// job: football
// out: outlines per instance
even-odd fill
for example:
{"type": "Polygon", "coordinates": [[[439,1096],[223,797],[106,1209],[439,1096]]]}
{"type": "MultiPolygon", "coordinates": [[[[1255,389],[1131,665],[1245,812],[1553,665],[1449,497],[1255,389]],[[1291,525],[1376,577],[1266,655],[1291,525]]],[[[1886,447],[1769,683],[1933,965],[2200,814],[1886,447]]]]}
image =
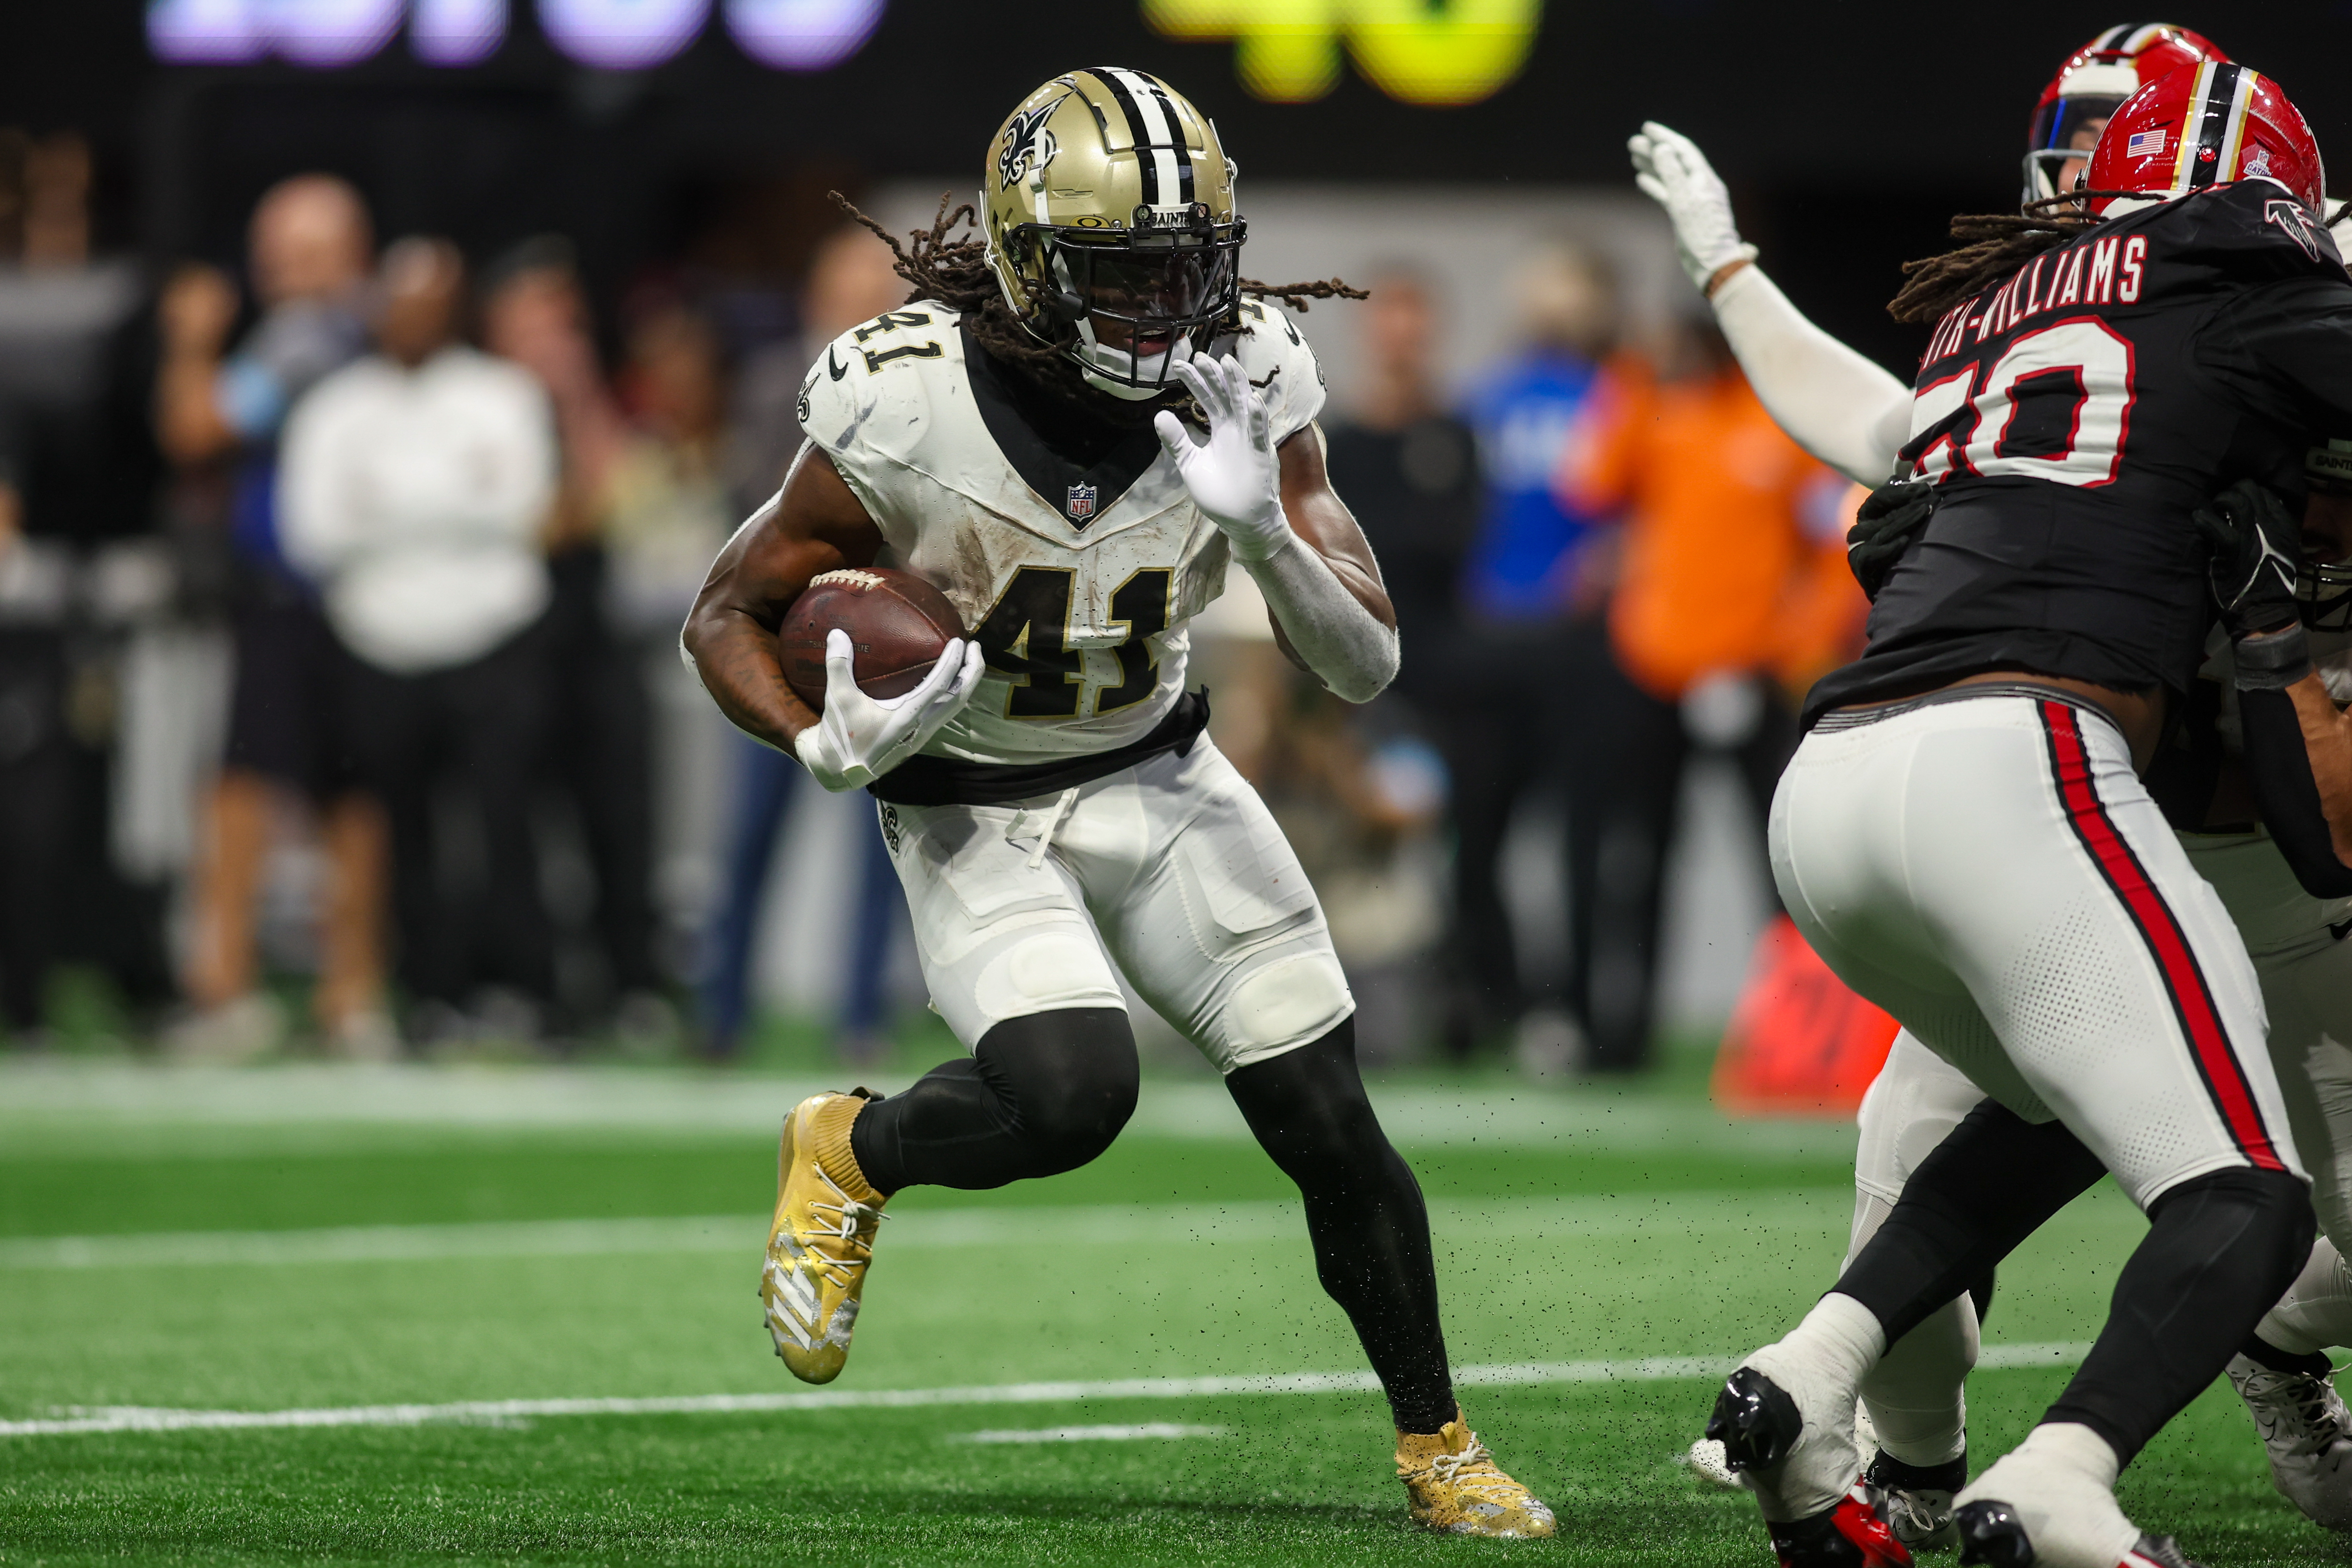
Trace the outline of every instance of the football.
{"type": "Polygon", "coordinates": [[[932,668],[949,640],[966,635],[957,610],[938,587],[912,574],[887,567],[836,569],[815,576],[789,610],[777,634],[782,665],[789,685],[811,708],[823,709],[826,685],[825,657],[827,634],[836,627],[847,632],[855,647],[853,670],[860,689],[877,699],[896,698],[912,690],[932,668]]]}

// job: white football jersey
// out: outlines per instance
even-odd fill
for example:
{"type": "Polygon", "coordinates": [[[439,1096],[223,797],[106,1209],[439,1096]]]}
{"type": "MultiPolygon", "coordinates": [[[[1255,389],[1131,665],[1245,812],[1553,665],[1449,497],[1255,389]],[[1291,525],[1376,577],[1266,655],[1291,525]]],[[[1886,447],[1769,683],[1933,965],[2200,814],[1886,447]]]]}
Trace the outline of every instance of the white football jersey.
{"type": "MultiPolygon", "coordinates": [[[[984,764],[1035,764],[1116,748],[1140,740],[1164,719],[1184,689],[1190,619],[1221,593],[1230,556],[1223,533],[1193,506],[1177,469],[1147,423],[1089,469],[1051,452],[1012,410],[993,361],[968,357],[956,310],[917,301],[841,334],[810,372],[798,407],[802,426],[874,518],[886,543],[877,563],[917,573],[945,592],[988,657],[988,671],[969,704],[925,746],[928,754],[984,764]]],[[[1276,443],[1308,426],[1326,398],[1318,363],[1295,326],[1276,305],[1244,302],[1244,331],[1217,350],[1235,353],[1266,401],[1276,443]]]]}

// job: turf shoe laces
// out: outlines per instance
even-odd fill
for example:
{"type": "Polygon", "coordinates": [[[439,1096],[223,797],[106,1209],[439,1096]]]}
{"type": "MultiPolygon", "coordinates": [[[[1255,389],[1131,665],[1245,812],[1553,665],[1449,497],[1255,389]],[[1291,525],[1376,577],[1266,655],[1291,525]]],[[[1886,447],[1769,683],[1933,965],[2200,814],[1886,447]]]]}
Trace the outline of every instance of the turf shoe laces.
{"type": "Polygon", "coordinates": [[[866,1181],[850,1152],[849,1126],[869,1096],[861,1089],[847,1095],[830,1093],[811,1097],[793,1109],[783,1123],[779,1157],[779,1191],[759,1292],[777,1354],[798,1379],[817,1384],[837,1378],[845,1362],[885,1198],[866,1181]]]}
{"type": "Polygon", "coordinates": [[[1433,1435],[1397,1433],[1397,1475],[1407,1489],[1412,1520],[1419,1526],[1440,1532],[1509,1538],[1551,1537],[1557,1531],[1552,1510],[1501,1469],[1457,1408],[1456,1417],[1433,1435]]]}
{"type": "Polygon", "coordinates": [[[1967,1482],[1966,1454],[1937,1466],[1913,1466],[1881,1450],[1874,1455],[1864,1476],[1864,1484],[1879,1498],[1887,1525],[1898,1540],[1914,1552],[1948,1549],[1958,1543],[1953,1519],[1954,1498],[1967,1482]]]}
{"type": "Polygon", "coordinates": [[[1885,1512],[1884,1500],[1866,1485],[1858,1482],[1834,1508],[1803,1521],[1767,1523],[1780,1568],[1914,1568],[1911,1552],[1892,1531],[1885,1512]]]}
{"type": "Polygon", "coordinates": [[[2333,1383],[2332,1371],[2273,1369],[2242,1354],[2230,1361],[2225,1373],[2245,1404],[2263,1438],[2275,1488],[2310,1520],[2336,1531],[2352,1530],[2352,1418],[2333,1383]]]}

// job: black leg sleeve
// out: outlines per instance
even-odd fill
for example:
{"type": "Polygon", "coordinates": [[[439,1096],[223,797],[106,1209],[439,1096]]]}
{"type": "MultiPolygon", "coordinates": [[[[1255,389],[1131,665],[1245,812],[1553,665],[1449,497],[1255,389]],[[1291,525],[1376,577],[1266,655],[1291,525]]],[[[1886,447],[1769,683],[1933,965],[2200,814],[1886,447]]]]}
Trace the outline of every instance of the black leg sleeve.
{"type": "Polygon", "coordinates": [[[1890,1345],[1945,1304],[1988,1279],[1996,1265],[2045,1221],[2105,1174],[2100,1163],[2060,1121],[2033,1125],[1989,1100],[1971,1111],[1910,1177],[1895,1209],[1846,1269],[1834,1289],[1862,1302],[1878,1317],[1890,1345]]]}
{"type": "Polygon", "coordinates": [[[1320,1282],[1348,1316],[1386,1394],[1399,1430],[1433,1434],[1457,1415],[1439,1317],[1437,1290],[1425,1205],[1413,1173],[1385,1137],[1358,1073],[1351,1018],[1315,1043],[1228,1074],[1227,1089],[1268,1155],[1301,1189],[1320,1282]]]}
{"type": "Polygon", "coordinates": [[[870,1102],[852,1123],[852,1151],[866,1180],[886,1194],[912,1184],[934,1184],[967,1190],[995,1188],[1016,1180],[1056,1174],[1085,1165],[1108,1148],[1135,1109],[1140,1078],[1137,1050],[1125,1012],[1116,1008],[1084,1008],[1042,1013],[1004,1020],[984,1035],[971,1057],[941,1064],[905,1092],[870,1102]]]}
{"type": "Polygon", "coordinates": [[[2296,1275],[2311,1247],[2316,1226],[2305,1183],[2284,1172],[2232,1168],[2191,1180],[2168,1192],[2151,1209],[2151,1227],[2119,1275],[2109,1317],[2088,1357],[2043,1421],[2080,1423],[2099,1433],[2126,1465],[2158,1430],[2211,1382],[2296,1275]]]}

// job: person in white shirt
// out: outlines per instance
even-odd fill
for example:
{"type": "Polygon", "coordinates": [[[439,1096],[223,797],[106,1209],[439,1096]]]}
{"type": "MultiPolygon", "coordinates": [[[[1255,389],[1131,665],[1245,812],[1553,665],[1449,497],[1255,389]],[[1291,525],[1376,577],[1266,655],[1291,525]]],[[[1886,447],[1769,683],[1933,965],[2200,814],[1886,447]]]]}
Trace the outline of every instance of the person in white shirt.
{"type": "Polygon", "coordinates": [[[557,452],[547,395],[528,372],[457,342],[465,289],[464,263],[446,241],[410,238],[389,248],[381,269],[377,352],[318,384],[289,420],[281,461],[281,528],[288,556],[320,584],[331,629],[349,654],[349,743],[361,773],[383,800],[392,826],[398,969],[415,1006],[410,1032],[430,1037],[460,1026],[463,1007],[485,986],[499,986],[530,1005],[509,1014],[523,1028],[551,994],[551,940],[539,893],[528,812],[530,781],[547,723],[547,658],[541,625],[551,593],[540,538],[556,491],[557,452]],[[479,817],[482,884],[453,898],[439,872],[436,802],[454,793],[479,817]]]}

